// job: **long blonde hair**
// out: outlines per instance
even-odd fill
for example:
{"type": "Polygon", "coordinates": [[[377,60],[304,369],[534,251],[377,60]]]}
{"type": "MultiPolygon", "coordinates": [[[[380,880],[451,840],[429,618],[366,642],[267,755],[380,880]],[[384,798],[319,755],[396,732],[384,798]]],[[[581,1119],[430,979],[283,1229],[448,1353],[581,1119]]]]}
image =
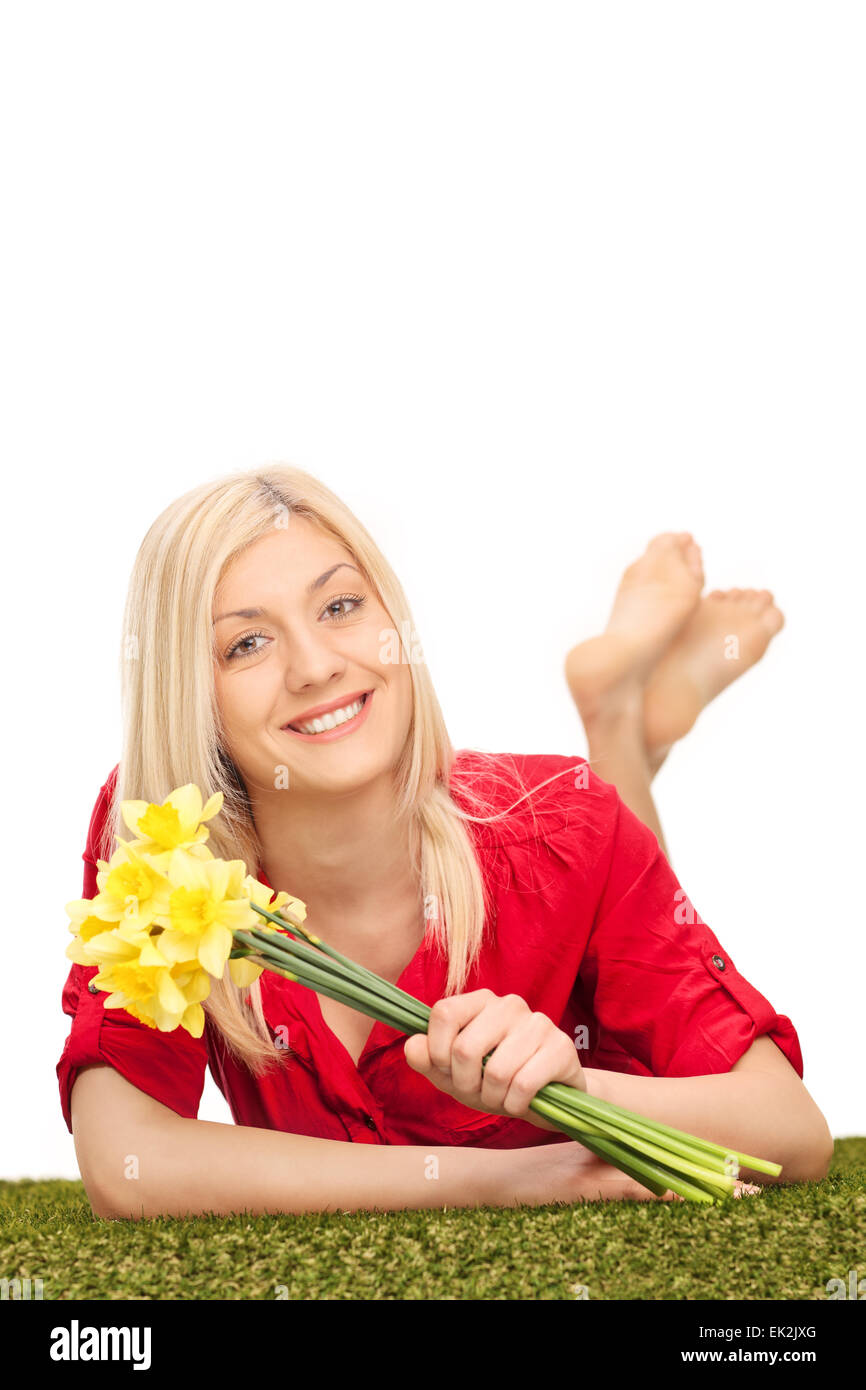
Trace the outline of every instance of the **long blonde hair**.
{"type": "MultiPolygon", "coordinates": [[[[272,465],[233,473],[194,488],[169,505],[148,529],[134,563],[125,608],[121,649],[122,751],[99,854],[108,859],[117,836],[129,837],[120,817],[120,802],[130,799],[161,803],[173,788],[193,782],[206,798],[217,790],[224,794],[222,813],[209,823],[209,847],[217,857],[244,860],[250,873],[258,875],[263,854],[242,776],[225,749],[214,683],[212,621],[214,594],[230,563],[241,551],[293,515],[305,517],[348,549],[387,611],[409,667],[413,695],[410,733],[394,771],[396,817],[408,821],[429,932],[448,963],[446,994],[460,992],[480,953],[490,894],[465,822],[499,820],[515,807],[482,818],[459,807],[451,792],[483,811],[493,804],[480,790],[481,780],[453,769],[455,755],[426,663],[411,659],[403,635],[416,632],[409,605],[397,577],[363,525],[336,495],[314,477],[293,466],[272,465]]],[[[244,990],[234,985],[226,971],[224,980],[214,981],[203,1008],[233,1055],[257,1075],[287,1056],[274,1042],[263,1014],[259,981],[244,990]]],[[[493,783],[505,780],[501,759],[477,753],[493,783]]],[[[528,793],[514,764],[512,785],[523,800],[528,793]]],[[[292,893],[291,883],[274,885],[292,893]]]]}

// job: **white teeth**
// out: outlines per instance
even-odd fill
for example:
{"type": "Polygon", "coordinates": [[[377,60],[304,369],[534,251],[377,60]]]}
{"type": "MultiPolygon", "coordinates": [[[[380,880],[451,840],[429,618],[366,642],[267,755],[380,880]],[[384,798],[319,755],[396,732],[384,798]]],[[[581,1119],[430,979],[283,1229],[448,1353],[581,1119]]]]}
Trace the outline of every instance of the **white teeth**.
{"type": "Polygon", "coordinates": [[[351,705],[328,713],[307,723],[296,725],[301,732],[309,734],[320,733],[336,727],[357,715],[364,704],[363,696],[351,705]]]}

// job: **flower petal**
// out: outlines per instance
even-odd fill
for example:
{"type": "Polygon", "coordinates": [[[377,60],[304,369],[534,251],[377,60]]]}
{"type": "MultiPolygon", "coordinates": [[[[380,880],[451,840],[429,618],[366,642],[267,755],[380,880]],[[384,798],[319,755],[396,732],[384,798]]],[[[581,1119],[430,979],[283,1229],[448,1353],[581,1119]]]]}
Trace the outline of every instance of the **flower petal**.
{"type": "Polygon", "coordinates": [[[204,1011],[199,1003],[193,1003],[188,1006],[179,1022],[193,1037],[200,1038],[204,1030],[205,1018],[204,1011]]]}
{"type": "Polygon", "coordinates": [[[233,934],[219,922],[214,922],[207,929],[201,939],[198,950],[198,958],[201,964],[208,973],[217,978],[222,978],[226,961],[233,946],[233,934]]]}
{"type": "Polygon", "coordinates": [[[234,984],[241,988],[246,988],[256,981],[262,973],[264,967],[247,958],[238,957],[229,959],[228,963],[230,976],[234,984]]]}
{"type": "Polygon", "coordinates": [[[147,811],[149,803],[142,800],[129,800],[121,803],[121,817],[128,828],[138,834],[138,822],[147,811]]]}
{"type": "Polygon", "coordinates": [[[174,806],[178,813],[181,824],[186,834],[192,835],[202,817],[202,798],[200,790],[196,784],[189,783],[172,791],[166,799],[166,803],[174,806]]]}
{"type": "Polygon", "coordinates": [[[211,819],[221,811],[223,805],[224,797],[223,792],[215,792],[208,800],[205,804],[199,817],[199,821],[206,821],[211,819]]]}

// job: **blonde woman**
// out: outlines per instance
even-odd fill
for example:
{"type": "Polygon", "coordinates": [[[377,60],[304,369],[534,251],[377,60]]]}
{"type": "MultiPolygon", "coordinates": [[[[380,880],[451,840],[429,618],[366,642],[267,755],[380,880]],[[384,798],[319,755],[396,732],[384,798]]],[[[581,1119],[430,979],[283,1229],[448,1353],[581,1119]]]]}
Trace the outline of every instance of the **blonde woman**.
{"type": "Polygon", "coordinates": [[[123,632],[123,746],[95,804],[86,848],[83,897],[94,895],[97,859],[110,856],[123,799],[159,800],[188,781],[226,798],[208,844],[220,858],[242,858],[261,881],[305,901],[310,926],[332,946],[434,1006],[428,1034],[409,1037],[268,971],[249,990],[214,981],[202,1039],[148,1028],[89,988],[95,969],[73,965],[62,998],[73,1025],[57,1068],[62,1106],[93,1212],[109,1217],[526,1204],[606,1198],[650,1200],[648,1190],[587,1152],[527,1108],[534,1093],[558,1080],[699,1135],[782,1163],[784,1182],[825,1177],[833,1147],[825,1119],[802,1083],[803,1065],[796,1030],[744,977],[685,895],[668,861],[649,786],[666,753],[730,676],[718,653],[721,634],[740,635],[742,668],[758,658],[783,620],[768,594],[702,594],[701,556],[690,535],[659,535],[623,577],[606,632],[568,654],[565,673],[589,739],[589,759],[555,754],[492,754],[453,749],[401,585],[364,526],[330,490],[300,469],[276,466],[227,476],[190,491],[166,509],[146,534],[132,572],[123,632]],[[234,1125],[201,1121],[196,1115],[208,1065],[231,1108],[234,1125]]]}

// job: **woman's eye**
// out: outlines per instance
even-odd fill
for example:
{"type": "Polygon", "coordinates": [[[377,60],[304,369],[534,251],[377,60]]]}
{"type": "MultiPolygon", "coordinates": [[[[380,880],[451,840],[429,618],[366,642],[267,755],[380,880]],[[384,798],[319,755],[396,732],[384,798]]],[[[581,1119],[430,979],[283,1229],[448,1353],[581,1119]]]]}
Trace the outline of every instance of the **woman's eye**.
{"type": "MultiPolygon", "coordinates": [[[[365,601],[363,596],[346,595],[334,600],[325,607],[323,614],[330,613],[333,620],[337,622],[345,621],[355,609],[360,608],[365,601]],[[346,604],[354,604],[356,608],[348,612],[331,612],[346,604]]],[[[262,648],[245,645],[254,642],[258,639],[267,640],[267,635],[261,632],[254,632],[243,636],[234,643],[225,655],[227,661],[244,658],[257,653],[262,648]]]]}
{"type": "Polygon", "coordinates": [[[258,638],[265,639],[265,634],[256,632],[258,633],[249,634],[239,639],[233,645],[226,654],[226,659],[231,660],[238,656],[243,657],[253,654],[258,648],[247,648],[244,644],[251,642],[258,638]]]}
{"type": "MultiPolygon", "coordinates": [[[[329,611],[334,608],[346,603],[352,603],[359,607],[364,603],[364,598],[360,596],[344,596],[329,603],[324,611],[329,611]]],[[[344,612],[343,613],[334,615],[339,622],[343,620],[351,614],[344,612]]]]}

